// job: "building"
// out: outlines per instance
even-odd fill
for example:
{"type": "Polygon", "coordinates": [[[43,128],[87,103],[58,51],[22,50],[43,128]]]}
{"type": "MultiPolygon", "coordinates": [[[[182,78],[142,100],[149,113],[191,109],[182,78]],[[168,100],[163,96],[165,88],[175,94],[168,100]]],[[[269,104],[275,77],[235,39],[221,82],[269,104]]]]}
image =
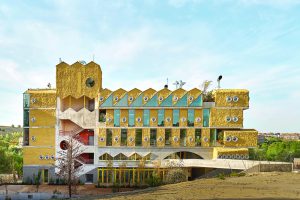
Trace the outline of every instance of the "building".
{"type": "MultiPolygon", "coordinates": [[[[78,159],[82,169],[80,177],[83,182],[89,182],[109,184],[116,180],[126,184],[133,183],[144,183],[154,170],[158,170],[163,179],[168,169],[165,164],[169,159],[193,160],[248,159],[248,148],[257,146],[257,131],[243,129],[243,111],[249,108],[249,91],[242,89],[216,89],[213,93],[214,102],[204,102],[202,91],[197,88],[186,90],[180,88],[172,91],[166,86],[157,91],[151,88],[144,91],[135,88],[129,91],[122,89],[112,91],[102,86],[102,72],[100,66],[94,62],[87,63],[77,62],[71,65],[61,61],[56,67],[56,89],[28,89],[24,94],[24,181],[29,180],[41,170],[44,183],[55,178],[55,170],[53,166],[56,157],[62,148],[66,135],[70,134],[79,135],[81,144],[85,147],[83,153],[78,159]],[[108,168],[107,160],[112,160],[113,167],[108,168]],[[120,178],[123,172],[125,178],[120,178]],[[109,173],[112,169],[114,173],[109,173]]],[[[191,167],[183,166],[188,172],[190,178],[194,178],[211,170],[200,166],[191,167]]]]}

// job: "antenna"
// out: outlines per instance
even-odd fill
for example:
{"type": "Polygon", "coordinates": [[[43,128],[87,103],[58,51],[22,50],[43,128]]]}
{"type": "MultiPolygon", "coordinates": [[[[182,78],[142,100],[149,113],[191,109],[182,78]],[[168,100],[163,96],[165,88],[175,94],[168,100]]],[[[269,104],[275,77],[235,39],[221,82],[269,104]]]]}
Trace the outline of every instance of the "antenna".
{"type": "Polygon", "coordinates": [[[220,84],[221,78],[222,80],[222,75],[220,75],[217,80],[218,84],[218,89],[222,88],[221,87],[220,84]]]}
{"type": "Polygon", "coordinates": [[[185,81],[184,83],[181,79],[179,82],[179,88],[183,88],[181,87],[187,83],[185,81]]]}
{"type": "Polygon", "coordinates": [[[176,81],[172,84],[176,86],[176,89],[178,89],[179,83],[180,82],[176,81]]]}
{"type": "Polygon", "coordinates": [[[59,57],[59,63],[63,62],[62,61],[61,57],[60,59],[59,57]]]}

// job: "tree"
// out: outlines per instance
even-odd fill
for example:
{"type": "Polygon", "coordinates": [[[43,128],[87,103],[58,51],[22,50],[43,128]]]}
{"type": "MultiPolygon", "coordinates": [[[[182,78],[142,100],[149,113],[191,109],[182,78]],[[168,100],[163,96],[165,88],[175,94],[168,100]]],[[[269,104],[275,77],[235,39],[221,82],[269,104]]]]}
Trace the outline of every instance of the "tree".
{"type": "Polygon", "coordinates": [[[214,101],[212,91],[208,91],[208,90],[211,85],[212,81],[208,80],[206,80],[202,83],[202,87],[203,101],[206,102],[210,102],[214,101]]]}
{"type": "Polygon", "coordinates": [[[79,162],[75,160],[81,155],[82,151],[83,153],[82,144],[78,141],[80,141],[78,137],[79,136],[74,136],[68,135],[70,136],[66,136],[66,150],[59,151],[56,164],[56,168],[58,169],[58,176],[66,181],[68,188],[69,198],[71,198],[73,193],[75,193],[77,184],[78,184],[78,179],[79,173],[81,169],[76,164],[79,162]]]}
{"type": "Polygon", "coordinates": [[[38,173],[36,176],[34,173],[33,178],[34,183],[36,186],[36,191],[38,194],[40,183],[41,185],[41,171],[38,171],[38,173]]]}

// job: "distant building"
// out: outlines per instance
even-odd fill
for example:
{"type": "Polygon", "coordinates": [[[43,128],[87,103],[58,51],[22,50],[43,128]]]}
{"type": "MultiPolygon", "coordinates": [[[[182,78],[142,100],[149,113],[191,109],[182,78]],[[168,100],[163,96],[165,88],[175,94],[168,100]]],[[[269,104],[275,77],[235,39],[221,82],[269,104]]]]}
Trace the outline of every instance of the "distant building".
{"type": "MultiPolygon", "coordinates": [[[[244,111],[249,108],[249,91],[242,89],[217,89],[213,91],[214,102],[203,102],[203,92],[197,88],[186,90],[179,88],[173,91],[169,90],[167,86],[158,91],[151,88],[143,91],[136,88],[128,91],[121,88],[114,91],[102,87],[102,71],[99,65],[94,62],[87,63],[77,62],[71,65],[61,61],[56,67],[56,89],[28,89],[24,94],[24,164],[23,168],[24,180],[30,179],[41,170],[44,183],[55,177],[53,165],[58,152],[63,151],[65,146],[65,136],[71,134],[79,136],[79,140],[85,148],[81,156],[76,159],[82,169],[79,175],[82,182],[90,182],[108,184],[118,181],[122,184],[131,184],[144,183],[153,172],[159,169],[160,175],[164,180],[167,169],[153,164],[170,159],[248,159],[248,147],[257,147],[257,131],[252,129],[243,129],[244,111]],[[110,173],[111,169],[107,167],[107,160],[111,160],[113,164],[113,174],[110,173]],[[139,169],[140,162],[145,162],[143,169],[139,169]],[[125,173],[124,179],[120,180],[120,176],[125,173]],[[128,163],[124,169],[123,162],[128,163]]],[[[200,168],[186,167],[189,172],[189,176],[194,177],[207,171],[200,168]]]]}

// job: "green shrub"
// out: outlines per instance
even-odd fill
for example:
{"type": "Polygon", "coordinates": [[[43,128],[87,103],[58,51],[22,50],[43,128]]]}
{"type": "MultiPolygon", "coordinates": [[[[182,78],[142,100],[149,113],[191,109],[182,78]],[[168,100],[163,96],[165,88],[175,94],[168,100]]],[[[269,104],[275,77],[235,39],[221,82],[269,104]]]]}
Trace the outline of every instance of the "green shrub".
{"type": "Polygon", "coordinates": [[[168,171],[165,180],[166,178],[165,182],[168,184],[170,184],[177,183],[187,181],[187,175],[186,171],[182,170],[184,169],[178,168],[173,168],[168,171]]]}
{"type": "Polygon", "coordinates": [[[225,180],[225,176],[224,173],[219,173],[217,177],[222,180],[225,180]]]}
{"type": "Polygon", "coordinates": [[[151,178],[148,178],[146,182],[150,187],[154,187],[158,186],[162,184],[162,181],[160,177],[157,173],[154,172],[150,177],[151,178]]]}

